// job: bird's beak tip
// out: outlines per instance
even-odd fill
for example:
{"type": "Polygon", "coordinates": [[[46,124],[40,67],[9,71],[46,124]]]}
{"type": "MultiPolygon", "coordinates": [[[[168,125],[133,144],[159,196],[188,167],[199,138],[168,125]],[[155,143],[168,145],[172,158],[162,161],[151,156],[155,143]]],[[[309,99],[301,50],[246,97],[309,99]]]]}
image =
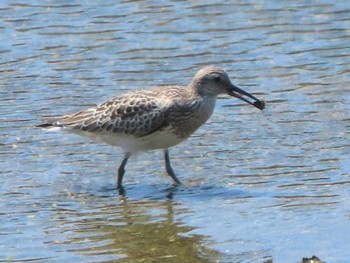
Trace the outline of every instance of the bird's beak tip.
{"type": "Polygon", "coordinates": [[[266,105],[266,101],[263,99],[259,99],[261,100],[256,100],[253,104],[254,106],[261,110],[264,110],[266,105]]]}
{"type": "Polygon", "coordinates": [[[235,97],[252,105],[261,110],[265,109],[266,104],[265,100],[256,98],[256,97],[249,93],[231,84],[230,90],[229,88],[228,91],[228,95],[235,97]],[[244,97],[242,96],[245,96],[249,98],[254,100],[254,102],[251,101],[244,97]]]}

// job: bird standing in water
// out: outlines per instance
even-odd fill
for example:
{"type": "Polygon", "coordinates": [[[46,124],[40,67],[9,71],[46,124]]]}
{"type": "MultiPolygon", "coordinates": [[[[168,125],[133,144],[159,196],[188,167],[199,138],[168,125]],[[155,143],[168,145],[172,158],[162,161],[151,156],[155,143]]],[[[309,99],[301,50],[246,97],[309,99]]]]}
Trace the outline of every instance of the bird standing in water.
{"type": "Polygon", "coordinates": [[[176,184],[180,183],[171,166],[169,155],[169,148],[178,144],[185,140],[209,119],[213,112],[218,95],[225,94],[238,98],[262,110],[265,108],[265,102],[246,92],[232,84],[226,71],[219,67],[209,66],[198,71],[188,86],[160,86],[148,89],[132,91],[112,98],[99,105],[71,114],[56,118],[48,118],[38,127],[51,128],[57,127],[66,131],[91,138],[95,141],[121,147],[124,153],[124,158],[119,167],[117,185],[119,189],[123,189],[122,182],[127,162],[131,155],[141,151],[163,149],[164,153],[166,171],[176,184]]]}

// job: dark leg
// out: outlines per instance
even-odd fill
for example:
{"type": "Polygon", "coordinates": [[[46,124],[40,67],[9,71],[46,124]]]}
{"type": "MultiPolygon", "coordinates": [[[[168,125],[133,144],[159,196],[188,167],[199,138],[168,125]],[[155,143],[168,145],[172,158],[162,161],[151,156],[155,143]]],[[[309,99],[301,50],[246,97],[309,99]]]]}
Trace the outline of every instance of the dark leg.
{"type": "Polygon", "coordinates": [[[130,153],[126,153],[124,158],[121,164],[118,169],[118,175],[117,188],[121,190],[123,189],[122,184],[123,177],[125,172],[125,166],[128,160],[131,155],[130,153]]]}
{"type": "Polygon", "coordinates": [[[166,149],[164,150],[164,154],[165,160],[166,170],[169,176],[174,180],[175,184],[180,184],[180,182],[176,176],[170,164],[169,153],[168,149],[166,149]]]}

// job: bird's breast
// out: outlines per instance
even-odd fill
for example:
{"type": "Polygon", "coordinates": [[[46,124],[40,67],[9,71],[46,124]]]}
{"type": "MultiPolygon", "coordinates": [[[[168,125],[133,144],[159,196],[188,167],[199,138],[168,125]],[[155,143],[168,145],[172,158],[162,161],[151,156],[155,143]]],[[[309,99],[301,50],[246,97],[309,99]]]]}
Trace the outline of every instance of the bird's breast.
{"type": "Polygon", "coordinates": [[[195,101],[188,105],[188,106],[173,112],[172,116],[170,118],[170,123],[174,130],[177,135],[182,138],[187,138],[193,133],[208,120],[211,116],[213,112],[215,105],[216,99],[208,99],[206,100],[201,100],[195,101]]]}

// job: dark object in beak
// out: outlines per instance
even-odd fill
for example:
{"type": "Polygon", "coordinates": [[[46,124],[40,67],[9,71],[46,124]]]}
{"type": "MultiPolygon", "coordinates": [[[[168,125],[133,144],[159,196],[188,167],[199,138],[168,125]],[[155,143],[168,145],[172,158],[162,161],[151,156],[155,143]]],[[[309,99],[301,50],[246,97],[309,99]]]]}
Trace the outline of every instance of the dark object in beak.
{"type": "Polygon", "coordinates": [[[260,100],[254,96],[247,92],[233,85],[231,85],[229,89],[226,91],[228,91],[228,95],[235,97],[252,105],[261,110],[262,110],[265,108],[265,104],[266,104],[264,100],[260,100]],[[246,96],[254,100],[254,102],[249,101],[249,100],[242,96],[246,96]]]}

